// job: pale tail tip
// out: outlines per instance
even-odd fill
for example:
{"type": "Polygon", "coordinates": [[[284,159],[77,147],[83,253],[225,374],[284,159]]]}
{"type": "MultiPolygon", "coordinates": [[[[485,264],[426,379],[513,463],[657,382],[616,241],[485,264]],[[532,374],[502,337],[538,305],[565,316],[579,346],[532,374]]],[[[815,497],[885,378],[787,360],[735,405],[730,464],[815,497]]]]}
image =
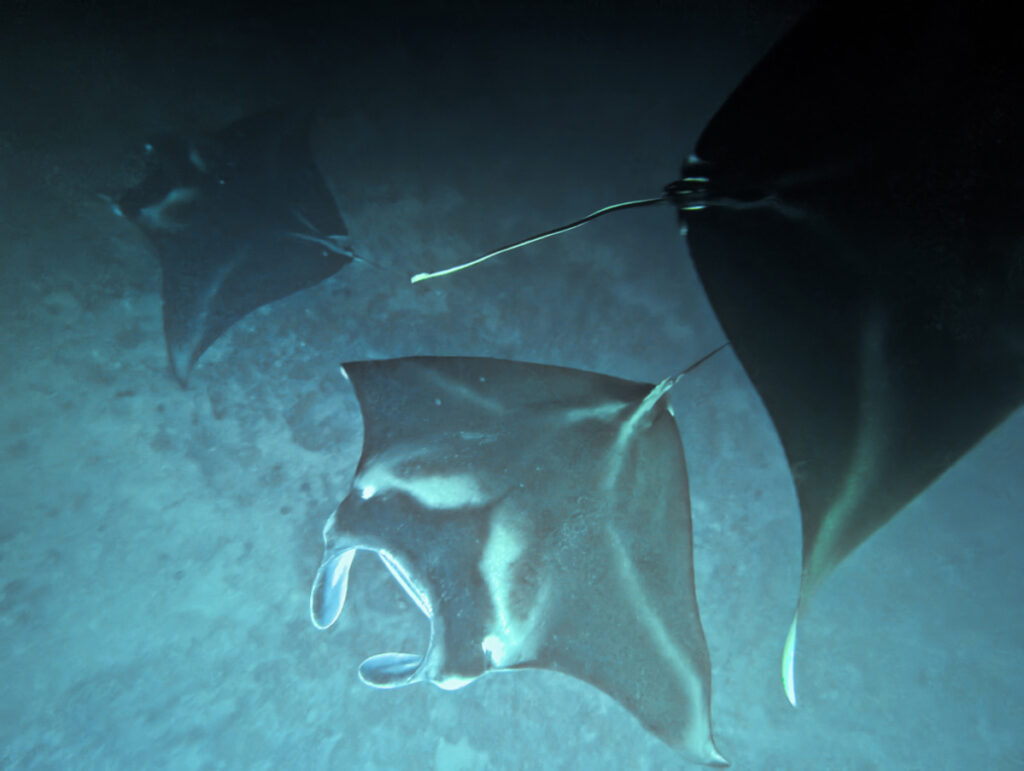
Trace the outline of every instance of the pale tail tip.
{"type": "Polygon", "coordinates": [[[795,687],[795,658],[797,635],[798,614],[795,614],[786,638],[782,660],[782,681],[787,698],[793,707],[797,706],[795,687]]]}

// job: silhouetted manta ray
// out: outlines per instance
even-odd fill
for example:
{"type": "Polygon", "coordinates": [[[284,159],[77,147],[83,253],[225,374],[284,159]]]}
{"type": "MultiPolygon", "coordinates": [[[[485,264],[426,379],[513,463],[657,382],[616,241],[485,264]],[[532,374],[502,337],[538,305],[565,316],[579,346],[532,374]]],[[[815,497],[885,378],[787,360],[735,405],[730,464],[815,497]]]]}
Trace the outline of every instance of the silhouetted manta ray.
{"type": "Polygon", "coordinates": [[[278,109],[240,119],[221,130],[196,137],[165,136],[146,145],[146,173],[141,183],[115,197],[115,210],[139,225],[156,247],[162,271],[163,322],[171,370],[182,385],[186,385],[193,366],[206,349],[233,324],[255,308],[321,282],[354,259],[347,246],[346,229],[330,193],[313,160],[309,147],[311,110],[278,109]]]}
{"type": "Polygon", "coordinates": [[[786,646],[782,672],[788,697],[795,704],[793,664],[799,611],[835,566],[1024,402],[1024,67],[1019,36],[1003,5],[984,1],[879,4],[844,2],[827,2],[807,15],[749,74],[708,124],[672,193],[680,210],[692,256],[714,310],[777,427],[794,479],[803,517],[803,569],[799,604],[786,646]]]}
{"type": "Polygon", "coordinates": [[[342,365],[360,402],[364,428],[363,449],[351,490],[324,528],[325,553],[311,593],[311,615],[317,628],[330,627],[341,613],[347,590],[349,567],[358,549],[375,552],[431,622],[430,642],[425,653],[387,653],[369,658],[360,667],[361,680],[384,689],[427,680],[447,689],[459,688],[488,672],[534,667],[561,671],[599,687],[632,712],[647,728],[694,763],[725,765],[712,740],[710,721],[710,665],[694,592],[688,483],[681,441],[665,395],[675,378],[653,386],[571,369],[491,359],[453,357],[361,362],[342,365]]]}
{"type": "Polygon", "coordinates": [[[414,282],[461,269],[622,208],[651,205],[668,198],[677,208],[696,268],[722,326],[770,414],[786,452],[799,498],[803,530],[803,567],[799,602],[784,649],[783,680],[788,698],[795,704],[794,663],[797,619],[812,594],[838,564],[1024,402],[1024,49],[1006,4],[989,0],[871,3],[830,0],[806,15],[747,76],[705,128],[680,180],[668,186],[663,197],[621,203],[448,270],[415,275],[414,282]]]}

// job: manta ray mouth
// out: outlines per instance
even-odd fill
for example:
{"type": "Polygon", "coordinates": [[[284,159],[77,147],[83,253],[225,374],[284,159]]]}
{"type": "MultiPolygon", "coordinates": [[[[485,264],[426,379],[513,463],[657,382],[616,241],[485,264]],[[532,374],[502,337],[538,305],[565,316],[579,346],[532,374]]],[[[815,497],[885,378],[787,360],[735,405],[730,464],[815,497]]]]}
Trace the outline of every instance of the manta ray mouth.
{"type": "Polygon", "coordinates": [[[351,565],[357,550],[373,551],[428,620],[434,617],[433,605],[423,584],[414,578],[401,561],[387,549],[359,546],[337,550],[325,556],[317,573],[311,593],[310,602],[311,620],[318,629],[327,629],[335,623],[340,615],[346,599],[351,565]]]}
{"type": "Polygon", "coordinates": [[[353,548],[325,558],[318,570],[310,596],[310,608],[312,623],[319,629],[324,630],[333,625],[341,614],[347,594],[350,568],[357,549],[353,548]]]}
{"type": "MultiPolygon", "coordinates": [[[[313,625],[322,630],[331,627],[340,616],[347,596],[350,570],[357,551],[363,550],[375,553],[417,607],[431,622],[431,642],[425,655],[402,652],[387,652],[374,655],[363,661],[358,671],[361,681],[371,687],[385,689],[396,688],[429,678],[424,673],[425,662],[430,658],[436,658],[441,652],[434,644],[434,606],[422,582],[416,579],[403,562],[387,549],[364,546],[356,546],[331,551],[323,560],[315,578],[310,597],[310,611],[313,625]]],[[[432,681],[442,689],[453,690],[468,684],[472,678],[449,677],[432,681]]]]}

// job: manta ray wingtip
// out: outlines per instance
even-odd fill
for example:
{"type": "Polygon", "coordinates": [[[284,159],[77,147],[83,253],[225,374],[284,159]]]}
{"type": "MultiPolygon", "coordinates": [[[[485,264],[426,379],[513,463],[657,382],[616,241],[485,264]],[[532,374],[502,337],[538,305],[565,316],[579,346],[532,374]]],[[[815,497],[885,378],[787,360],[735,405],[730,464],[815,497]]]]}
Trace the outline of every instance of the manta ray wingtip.
{"type": "Polygon", "coordinates": [[[373,550],[431,623],[430,644],[421,656],[393,652],[368,659],[360,668],[360,678],[370,686],[388,688],[425,681],[451,691],[491,672],[536,668],[558,671],[603,691],[630,712],[642,726],[691,763],[721,767],[729,764],[714,745],[711,721],[711,669],[694,587],[689,493],[682,442],[664,394],[673,379],[655,386],[572,369],[486,358],[414,357],[343,364],[342,371],[352,382],[363,419],[363,449],[350,491],[324,527],[325,559],[313,585],[313,623],[323,628],[339,606],[334,556],[352,548],[373,550]]]}
{"type": "Polygon", "coordinates": [[[722,755],[712,743],[709,748],[708,758],[705,762],[706,765],[713,767],[718,767],[723,768],[731,765],[729,761],[722,755]]]}
{"type": "Polygon", "coordinates": [[[794,616],[785,641],[782,659],[782,682],[787,699],[794,708],[797,706],[795,687],[795,657],[797,637],[797,627],[799,614],[797,611],[794,616]]]}
{"type": "Polygon", "coordinates": [[[169,370],[175,381],[179,384],[182,389],[187,389],[192,368],[187,356],[180,356],[178,352],[171,350],[169,358],[169,370]]]}

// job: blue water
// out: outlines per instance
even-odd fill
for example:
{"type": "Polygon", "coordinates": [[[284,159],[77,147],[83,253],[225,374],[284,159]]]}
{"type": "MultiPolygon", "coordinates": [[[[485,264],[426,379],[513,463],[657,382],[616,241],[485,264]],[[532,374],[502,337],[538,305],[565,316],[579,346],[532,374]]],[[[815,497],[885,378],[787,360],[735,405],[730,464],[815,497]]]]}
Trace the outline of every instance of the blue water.
{"type": "MultiPolygon", "coordinates": [[[[308,592],[320,558],[322,523],[347,491],[360,446],[358,409],[336,370],[340,361],[420,354],[484,355],[566,365],[652,383],[683,368],[722,341],[668,207],[628,211],[455,277],[412,287],[364,263],[250,315],[206,352],[185,391],[168,374],[160,319],[159,270],[151,245],[99,197],[133,182],[132,149],[152,132],[212,129],[273,104],[314,96],[321,108],[313,148],[360,253],[406,273],[442,267],[620,200],[656,195],[676,174],[705,121],[802,6],[730,1],[668,13],[656,3],[618,18],[593,5],[509,15],[501,22],[425,24],[421,15],[358,20],[335,12],[313,19],[284,9],[273,19],[168,6],[134,10],[132,19],[96,4],[71,16],[17,4],[0,31],[0,443],[0,768],[394,769],[675,768],[686,765],[615,702],[586,684],[544,670],[487,678],[452,694],[424,685],[391,691],[369,690],[355,675],[360,661],[383,650],[422,650],[428,625],[380,564],[358,559],[344,615],[327,633],[309,622],[308,592]]],[[[800,708],[790,709],[780,685],[779,658],[799,580],[799,518],[785,460],[768,418],[735,358],[726,352],[680,383],[672,395],[690,470],[698,594],[713,665],[713,717],[719,748],[740,769],[1024,768],[1024,581],[1016,558],[1024,538],[1024,412],[1014,416],[848,560],[817,595],[803,625],[797,664],[800,708]]]]}

